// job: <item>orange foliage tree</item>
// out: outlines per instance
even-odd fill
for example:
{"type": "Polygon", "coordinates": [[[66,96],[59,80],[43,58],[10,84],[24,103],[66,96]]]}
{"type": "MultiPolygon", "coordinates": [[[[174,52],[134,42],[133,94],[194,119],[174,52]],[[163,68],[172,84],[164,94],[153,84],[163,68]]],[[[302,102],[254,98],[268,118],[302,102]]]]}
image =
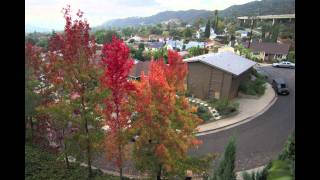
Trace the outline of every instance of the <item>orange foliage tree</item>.
{"type": "Polygon", "coordinates": [[[133,131],[139,135],[135,143],[133,151],[133,157],[136,167],[142,171],[151,173],[160,179],[163,172],[174,172],[176,167],[177,162],[186,158],[186,154],[188,149],[202,143],[195,136],[197,126],[201,121],[197,116],[193,114],[187,100],[184,95],[185,90],[184,86],[184,82],[187,72],[187,66],[177,52],[173,51],[168,51],[168,65],[164,64],[163,60],[155,61],[151,61],[148,76],[141,75],[141,81],[135,83],[137,90],[137,98],[136,109],[137,113],[133,125],[133,131]]]}

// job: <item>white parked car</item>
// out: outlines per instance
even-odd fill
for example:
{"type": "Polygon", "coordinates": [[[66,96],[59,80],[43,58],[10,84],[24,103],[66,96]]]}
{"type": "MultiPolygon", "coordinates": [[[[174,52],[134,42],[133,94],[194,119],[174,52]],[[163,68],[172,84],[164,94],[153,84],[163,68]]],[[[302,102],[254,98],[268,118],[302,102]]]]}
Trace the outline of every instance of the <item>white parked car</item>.
{"type": "Polygon", "coordinates": [[[292,63],[288,61],[282,61],[278,63],[273,63],[273,65],[271,66],[276,67],[291,68],[295,68],[295,63],[292,63]]]}

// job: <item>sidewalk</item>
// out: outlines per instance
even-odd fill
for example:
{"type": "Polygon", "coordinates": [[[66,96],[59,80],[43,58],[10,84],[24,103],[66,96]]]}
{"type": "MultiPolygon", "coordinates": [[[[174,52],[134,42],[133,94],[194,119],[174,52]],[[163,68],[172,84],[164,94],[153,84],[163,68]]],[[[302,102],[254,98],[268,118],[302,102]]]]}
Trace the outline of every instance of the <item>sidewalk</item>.
{"type": "Polygon", "coordinates": [[[275,93],[270,84],[268,82],[266,85],[267,87],[264,95],[257,99],[253,99],[243,98],[237,97],[234,101],[239,103],[239,112],[237,115],[223,119],[212,122],[198,126],[199,130],[198,135],[202,135],[211,133],[213,133],[209,131],[213,131],[217,132],[222,128],[227,128],[227,127],[251,120],[250,118],[253,118],[263,113],[264,112],[275,102],[276,98],[275,93]]]}

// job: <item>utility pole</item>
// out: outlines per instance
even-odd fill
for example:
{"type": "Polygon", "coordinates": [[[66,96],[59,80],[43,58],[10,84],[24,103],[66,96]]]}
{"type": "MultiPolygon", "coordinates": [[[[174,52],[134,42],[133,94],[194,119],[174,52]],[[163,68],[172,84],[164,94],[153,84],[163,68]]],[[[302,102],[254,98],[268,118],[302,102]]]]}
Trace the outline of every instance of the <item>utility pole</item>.
{"type": "Polygon", "coordinates": [[[247,48],[250,48],[252,36],[253,33],[252,32],[254,24],[255,17],[252,17],[252,21],[250,34],[248,46],[247,48]]]}

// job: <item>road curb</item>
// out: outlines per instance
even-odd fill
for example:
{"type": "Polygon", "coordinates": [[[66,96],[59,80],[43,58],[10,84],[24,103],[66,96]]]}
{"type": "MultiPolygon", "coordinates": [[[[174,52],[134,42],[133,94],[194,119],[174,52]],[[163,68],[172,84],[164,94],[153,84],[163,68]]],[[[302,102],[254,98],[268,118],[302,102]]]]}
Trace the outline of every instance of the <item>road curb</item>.
{"type": "Polygon", "coordinates": [[[197,133],[196,136],[201,136],[218,132],[232,128],[245,123],[250,121],[261,115],[269,109],[276,101],[278,97],[275,92],[275,95],[271,101],[260,111],[254,115],[251,116],[237,122],[220,127],[208,130],[207,130],[200,132],[197,133]]]}

